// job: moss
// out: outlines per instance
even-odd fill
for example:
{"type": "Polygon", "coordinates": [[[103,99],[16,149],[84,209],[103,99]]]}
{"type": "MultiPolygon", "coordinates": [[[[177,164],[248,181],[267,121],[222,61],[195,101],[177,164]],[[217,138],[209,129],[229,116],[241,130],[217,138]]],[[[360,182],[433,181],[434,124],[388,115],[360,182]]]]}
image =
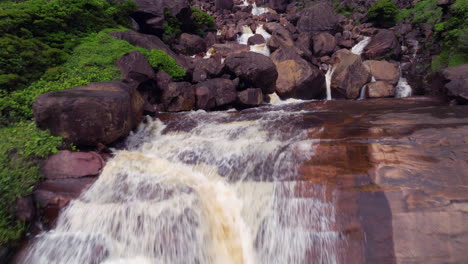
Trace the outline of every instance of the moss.
{"type": "Polygon", "coordinates": [[[184,78],[186,74],[184,70],[179,66],[173,58],[168,55],[163,51],[154,49],[149,52],[145,51],[143,53],[147,56],[148,60],[152,67],[159,70],[164,71],[173,77],[174,80],[179,81],[184,78]]]}
{"type": "Polygon", "coordinates": [[[408,9],[404,9],[399,12],[396,16],[396,21],[399,22],[404,20],[408,20],[406,22],[414,24],[431,24],[433,25],[440,22],[442,18],[443,12],[442,8],[437,5],[437,0],[424,0],[415,4],[414,8],[408,9]]]}
{"type": "Polygon", "coordinates": [[[46,131],[42,131],[36,128],[34,122],[21,122],[5,128],[0,128],[0,246],[5,245],[10,245],[19,239],[27,228],[27,223],[19,221],[13,216],[14,205],[16,200],[31,193],[35,184],[41,178],[38,161],[57,151],[63,143],[59,137],[53,137],[46,131]]]}
{"type": "Polygon", "coordinates": [[[394,25],[396,20],[396,15],[398,14],[398,10],[396,4],[391,0],[379,0],[372,4],[369,9],[367,15],[370,21],[372,21],[376,24],[383,27],[390,27],[394,25]]]}

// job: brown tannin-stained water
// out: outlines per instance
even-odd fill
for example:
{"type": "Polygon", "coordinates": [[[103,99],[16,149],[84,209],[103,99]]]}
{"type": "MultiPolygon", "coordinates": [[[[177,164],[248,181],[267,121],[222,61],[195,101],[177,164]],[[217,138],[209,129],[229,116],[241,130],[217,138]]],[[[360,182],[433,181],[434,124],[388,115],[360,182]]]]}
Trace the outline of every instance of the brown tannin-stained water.
{"type": "Polygon", "coordinates": [[[295,180],[297,175],[297,165],[311,158],[319,140],[308,139],[310,134],[319,132],[320,127],[306,128],[301,118],[305,111],[289,110],[278,107],[271,107],[262,111],[246,111],[243,115],[232,112],[211,112],[198,111],[179,115],[175,128],[168,126],[159,120],[147,120],[138,131],[128,138],[126,150],[117,151],[95,184],[62,213],[54,230],[41,235],[27,256],[26,263],[78,263],[168,263],[203,264],[309,263],[311,255],[319,263],[338,263],[337,246],[342,242],[339,233],[332,228],[335,221],[335,209],[333,193],[328,192],[324,185],[317,185],[312,189],[301,188],[301,182],[295,180]]]}

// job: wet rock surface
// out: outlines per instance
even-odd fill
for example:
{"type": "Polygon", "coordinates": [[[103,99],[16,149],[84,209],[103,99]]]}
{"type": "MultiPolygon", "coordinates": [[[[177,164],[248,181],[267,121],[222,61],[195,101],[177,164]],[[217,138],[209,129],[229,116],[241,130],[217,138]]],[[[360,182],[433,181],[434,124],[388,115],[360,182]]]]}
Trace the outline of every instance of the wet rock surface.
{"type": "MultiPolygon", "coordinates": [[[[347,242],[340,244],[338,263],[440,263],[442,258],[448,263],[463,263],[468,256],[464,246],[468,243],[467,208],[468,190],[466,186],[468,179],[468,164],[464,161],[468,158],[466,138],[468,133],[468,106],[448,106],[441,99],[420,97],[400,99],[379,99],[363,101],[340,100],[328,102],[313,102],[290,104],[275,108],[267,106],[231,113],[231,117],[226,117],[225,122],[254,120],[266,112],[279,110],[286,111],[303,110],[301,115],[293,115],[286,121],[290,129],[309,129],[309,139],[318,141],[312,157],[299,165],[299,174],[295,197],[304,199],[313,197],[312,190],[322,185],[326,186],[328,199],[335,200],[337,213],[335,223],[330,231],[339,231],[342,240],[347,242]]],[[[168,132],[180,130],[178,116],[164,114],[161,118],[167,125],[168,132]]],[[[304,219],[311,217],[304,211],[304,219]]],[[[293,219],[302,218],[297,214],[293,219]]],[[[312,252],[309,259],[314,260],[312,252]]]]}

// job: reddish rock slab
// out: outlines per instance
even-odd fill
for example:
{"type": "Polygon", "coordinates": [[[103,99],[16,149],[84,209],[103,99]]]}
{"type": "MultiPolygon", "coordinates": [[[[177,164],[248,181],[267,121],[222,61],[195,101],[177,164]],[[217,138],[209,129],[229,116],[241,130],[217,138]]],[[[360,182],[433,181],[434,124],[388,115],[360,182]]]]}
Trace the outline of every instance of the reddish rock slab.
{"type": "Polygon", "coordinates": [[[59,213],[61,209],[65,208],[71,201],[79,197],[84,190],[88,188],[91,184],[95,182],[96,178],[92,177],[82,177],[84,178],[70,179],[47,180],[41,183],[33,194],[34,199],[37,205],[41,208],[42,222],[46,223],[50,228],[54,225],[59,213]]]}
{"type": "Polygon", "coordinates": [[[45,162],[42,168],[42,172],[46,179],[52,179],[79,178],[87,176],[94,176],[99,175],[106,164],[101,155],[95,152],[74,152],[67,150],[63,150],[49,157],[45,162]]]}

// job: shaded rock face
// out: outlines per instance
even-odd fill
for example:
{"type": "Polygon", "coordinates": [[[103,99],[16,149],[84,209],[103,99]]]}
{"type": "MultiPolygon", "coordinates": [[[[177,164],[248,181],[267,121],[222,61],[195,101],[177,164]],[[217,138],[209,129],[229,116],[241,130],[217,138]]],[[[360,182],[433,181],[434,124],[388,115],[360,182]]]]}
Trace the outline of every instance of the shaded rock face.
{"type": "Polygon", "coordinates": [[[100,174],[105,165],[105,162],[101,156],[95,152],[74,152],[66,150],[57,153],[51,156],[47,159],[42,167],[42,173],[46,179],[54,179],[77,178],[88,176],[95,176],[100,174]]]}
{"type": "Polygon", "coordinates": [[[332,75],[331,86],[334,89],[340,94],[344,96],[349,99],[356,99],[359,95],[360,90],[364,84],[368,83],[371,79],[371,75],[366,69],[362,63],[360,56],[352,53],[348,50],[343,49],[336,52],[331,60],[336,61],[334,74],[332,75]]]}
{"type": "Polygon", "coordinates": [[[335,37],[328,33],[321,33],[313,37],[313,52],[315,56],[320,56],[331,55],[335,49],[336,47],[336,42],[335,37]]]}
{"type": "Polygon", "coordinates": [[[468,64],[464,64],[459,66],[447,68],[441,71],[446,83],[445,88],[449,96],[457,99],[460,103],[464,103],[464,104],[468,103],[468,64]]]}
{"type": "Polygon", "coordinates": [[[325,78],[322,72],[316,67],[312,65],[302,58],[298,58],[294,59],[275,61],[279,76],[276,83],[276,92],[280,97],[285,98],[291,97],[301,99],[311,99],[318,98],[325,90],[325,78]]]}
{"type": "Polygon", "coordinates": [[[389,30],[384,29],[380,29],[378,33],[372,38],[369,44],[365,47],[363,52],[362,57],[366,59],[377,59],[375,60],[384,59],[388,59],[392,58],[396,59],[400,56],[401,52],[401,47],[398,40],[393,32],[389,30]]]}
{"type": "Polygon", "coordinates": [[[190,25],[191,21],[191,11],[190,6],[187,0],[134,0],[138,7],[136,11],[131,17],[137,22],[141,31],[145,33],[158,34],[162,34],[164,30],[164,26],[165,12],[168,12],[169,16],[175,17],[180,21],[182,26],[190,25]]]}
{"type": "Polygon", "coordinates": [[[155,73],[152,67],[147,60],[145,56],[141,53],[137,51],[134,51],[124,55],[115,62],[115,63],[122,73],[124,82],[125,82],[131,86],[137,88],[142,83],[150,79],[155,79],[155,73]]]}
{"type": "Polygon", "coordinates": [[[248,89],[238,92],[238,95],[237,104],[244,107],[250,107],[257,106],[261,104],[262,104],[263,98],[263,94],[260,88],[249,88],[248,89]]]}
{"type": "Polygon", "coordinates": [[[366,85],[366,97],[371,98],[393,97],[395,96],[395,87],[391,84],[385,81],[375,81],[377,82],[372,82],[366,85]]]}
{"type": "Polygon", "coordinates": [[[233,0],[215,0],[215,4],[216,10],[232,10],[233,6],[234,5],[233,0]]]}
{"type": "Polygon", "coordinates": [[[226,69],[238,76],[247,86],[261,88],[264,94],[274,93],[276,81],[278,77],[278,73],[274,64],[270,58],[260,54],[252,52],[241,52],[243,53],[234,54],[227,57],[225,61],[226,69]]]}
{"type": "Polygon", "coordinates": [[[211,47],[215,50],[216,54],[218,54],[223,57],[226,57],[230,55],[244,52],[248,52],[250,49],[248,45],[240,44],[236,42],[227,42],[229,43],[217,44],[216,44],[211,47]]]}
{"type": "Polygon", "coordinates": [[[272,35],[268,42],[268,47],[273,51],[281,47],[294,46],[294,41],[291,33],[284,27],[281,24],[277,23],[269,23],[266,25],[266,29],[271,32],[272,35]]]}
{"type": "Polygon", "coordinates": [[[275,10],[275,11],[280,12],[285,12],[290,1],[291,0],[268,0],[268,6],[275,10]]]}
{"type": "Polygon", "coordinates": [[[395,64],[390,63],[386,61],[379,61],[369,60],[363,62],[364,67],[365,67],[370,74],[378,81],[385,81],[393,85],[397,84],[400,77],[400,72],[398,68],[395,64]]]}
{"type": "Polygon", "coordinates": [[[33,104],[34,118],[39,128],[44,129],[49,129],[53,135],[60,136],[65,140],[80,145],[85,145],[94,146],[100,143],[107,144],[111,143],[120,138],[125,136],[140,122],[143,111],[144,101],[141,95],[133,88],[123,83],[117,82],[103,82],[101,83],[91,83],[86,86],[54,92],[49,92],[38,97],[33,104]]]}
{"type": "Polygon", "coordinates": [[[220,76],[223,72],[224,68],[224,64],[221,64],[221,61],[217,59],[212,57],[213,58],[205,59],[198,59],[198,60],[194,62],[194,70],[192,76],[192,80],[194,83],[198,83],[207,80],[208,78],[212,78],[220,76]]]}
{"type": "Polygon", "coordinates": [[[181,52],[186,54],[189,55],[194,55],[200,53],[205,52],[207,48],[207,45],[204,39],[199,36],[185,33],[183,33],[180,37],[179,43],[181,47],[181,52]]]}
{"type": "Polygon", "coordinates": [[[163,51],[167,53],[170,57],[174,58],[178,65],[184,68],[187,72],[190,68],[187,63],[187,62],[183,57],[178,55],[167,46],[161,39],[156,36],[152,35],[144,34],[131,30],[125,30],[127,31],[122,31],[109,33],[109,35],[113,36],[114,38],[124,40],[135,46],[147,49],[149,50],[154,49],[158,49],[163,51]]]}
{"type": "Polygon", "coordinates": [[[80,178],[75,178],[51,180],[47,180],[39,184],[33,194],[34,200],[39,207],[40,205],[42,218],[41,220],[47,224],[49,228],[53,227],[60,211],[62,209],[68,205],[71,201],[78,198],[82,192],[90,186],[97,179],[93,177],[82,177],[80,178]]]}
{"type": "Polygon", "coordinates": [[[216,78],[197,84],[195,89],[196,101],[196,105],[198,109],[209,110],[214,108],[223,106],[231,104],[236,101],[237,95],[236,87],[232,81],[228,79],[216,78]]]}
{"type": "Polygon", "coordinates": [[[326,3],[322,2],[307,8],[300,12],[299,17],[300,17],[297,23],[297,30],[300,32],[316,33],[321,32],[334,32],[338,24],[338,19],[334,11],[333,7],[326,3]]]}
{"type": "Polygon", "coordinates": [[[191,83],[185,82],[173,82],[168,84],[168,86],[164,88],[162,92],[161,101],[164,106],[164,110],[170,112],[190,111],[194,108],[195,104],[195,93],[194,88],[191,83]]]}

